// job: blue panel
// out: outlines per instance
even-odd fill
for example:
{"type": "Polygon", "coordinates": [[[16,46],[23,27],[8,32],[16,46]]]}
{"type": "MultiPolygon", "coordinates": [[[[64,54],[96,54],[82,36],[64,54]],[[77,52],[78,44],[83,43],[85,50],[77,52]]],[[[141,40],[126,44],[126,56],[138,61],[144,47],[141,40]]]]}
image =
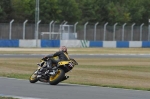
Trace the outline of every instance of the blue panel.
{"type": "Polygon", "coordinates": [[[150,41],[142,41],[142,47],[150,47],[150,41]]]}
{"type": "Polygon", "coordinates": [[[88,47],[103,47],[103,42],[101,41],[90,41],[90,46],[88,47]]]}
{"type": "Polygon", "coordinates": [[[41,47],[59,47],[60,45],[60,40],[41,40],[41,47]]]}
{"type": "Polygon", "coordinates": [[[19,40],[0,40],[0,47],[19,47],[19,40]]]}
{"type": "Polygon", "coordinates": [[[117,48],[129,48],[129,41],[117,41],[117,48]]]}

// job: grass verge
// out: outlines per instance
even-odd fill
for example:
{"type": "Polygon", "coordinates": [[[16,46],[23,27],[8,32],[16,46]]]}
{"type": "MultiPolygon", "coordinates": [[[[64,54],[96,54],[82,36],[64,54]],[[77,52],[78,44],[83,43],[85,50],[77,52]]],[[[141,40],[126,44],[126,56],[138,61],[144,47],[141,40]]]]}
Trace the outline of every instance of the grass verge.
{"type": "Polygon", "coordinates": [[[0,99],[17,99],[19,98],[8,97],[4,97],[0,96],[0,99]]]}

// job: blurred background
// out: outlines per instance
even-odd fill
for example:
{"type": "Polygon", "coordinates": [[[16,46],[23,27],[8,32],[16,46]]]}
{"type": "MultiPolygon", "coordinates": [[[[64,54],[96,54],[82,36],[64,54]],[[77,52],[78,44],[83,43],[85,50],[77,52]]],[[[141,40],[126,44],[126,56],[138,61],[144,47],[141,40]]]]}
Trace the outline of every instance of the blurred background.
{"type": "Polygon", "coordinates": [[[124,0],[126,1],[118,0],[61,0],[1,0],[0,3],[0,39],[47,39],[51,40],[64,39],[92,40],[93,41],[149,41],[150,37],[149,21],[150,15],[150,1],[148,0],[124,0]]]}

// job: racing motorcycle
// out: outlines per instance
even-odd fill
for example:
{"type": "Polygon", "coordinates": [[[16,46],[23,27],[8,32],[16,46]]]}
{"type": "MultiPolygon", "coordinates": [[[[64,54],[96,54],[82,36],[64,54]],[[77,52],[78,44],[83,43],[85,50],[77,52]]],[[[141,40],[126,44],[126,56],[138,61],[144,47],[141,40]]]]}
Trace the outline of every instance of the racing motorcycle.
{"type": "MultiPolygon", "coordinates": [[[[60,82],[67,79],[67,76],[65,76],[66,73],[73,69],[75,65],[79,65],[78,64],[74,59],[70,59],[69,61],[61,61],[57,63],[59,64],[52,64],[52,69],[50,70],[47,68],[48,64],[48,60],[44,61],[46,60],[41,60],[41,62],[37,64],[38,66],[38,67],[35,71],[30,77],[29,79],[30,83],[36,83],[37,81],[46,82],[50,84],[51,85],[56,85],[60,82]],[[42,76],[41,73],[42,72],[42,76]],[[42,68],[42,71],[41,70],[42,68]]],[[[52,57],[53,59],[57,59],[59,57],[52,57]]]]}

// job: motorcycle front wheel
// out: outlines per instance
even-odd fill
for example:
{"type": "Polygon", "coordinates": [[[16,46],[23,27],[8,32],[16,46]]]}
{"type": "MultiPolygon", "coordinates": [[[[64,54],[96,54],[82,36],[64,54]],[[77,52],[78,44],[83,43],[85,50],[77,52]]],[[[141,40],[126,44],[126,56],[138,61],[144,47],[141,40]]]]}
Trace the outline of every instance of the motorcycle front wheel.
{"type": "Polygon", "coordinates": [[[30,83],[36,83],[38,80],[36,72],[39,70],[36,70],[30,77],[29,79],[30,83]]]}
{"type": "Polygon", "coordinates": [[[65,75],[65,73],[63,69],[58,69],[58,71],[54,76],[50,76],[49,80],[49,84],[53,85],[57,85],[60,81],[61,82],[65,75]]]}

